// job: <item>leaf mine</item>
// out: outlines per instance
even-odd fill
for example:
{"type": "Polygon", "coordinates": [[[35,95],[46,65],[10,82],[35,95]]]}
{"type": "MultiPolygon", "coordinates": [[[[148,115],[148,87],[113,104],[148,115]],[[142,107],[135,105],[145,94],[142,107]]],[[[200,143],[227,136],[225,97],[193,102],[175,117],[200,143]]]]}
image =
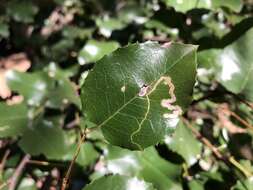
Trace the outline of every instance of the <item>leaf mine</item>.
{"type": "Polygon", "coordinates": [[[191,101],[192,91],[195,82],[196,70],[196,46],[177,43],[171,43],[169,47],[164,47],[157,43],[153,42],[147,42],[139,44],[133,44],[119,49],[101,59],[95,66],[86,79],[82,87],[82,91],[81,95],[83,111],[90,121],[97,124],[97,128],[100,128],[106,140],[111,144],[134,150],[142,150],[163,140],[165,135],[173,133],[176,124],[179,116],[183,113],[183,109],[187,108],[191,101]]]}

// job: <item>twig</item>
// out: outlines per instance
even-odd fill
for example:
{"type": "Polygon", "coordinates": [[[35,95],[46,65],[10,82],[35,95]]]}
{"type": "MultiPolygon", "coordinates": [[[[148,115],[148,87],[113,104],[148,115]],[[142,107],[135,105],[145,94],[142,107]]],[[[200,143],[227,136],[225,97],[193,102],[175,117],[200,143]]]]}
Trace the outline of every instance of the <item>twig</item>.
{"type": "Polygon", "coordinates": [[[252,177],[252,176],[251,172],[247,171],[239,162],[234,159],[234,157],[230,156],[232,157],[228,157],[230,158],[228,159],[230,163],[234,165],[236,167],[247,177],[252,177]]]}
{"type": "Polygon", "coordinates": [[[21,174],[25,166],[30,159],[30,155],[26,154],[28,155],[25,155],[16,169],[14,173],[10,179],[8,181],[10,180],[9,189],[10,190],[15,190],[16,185],[18,181],[19,177],[21,174]]]}
{"type": "Polygon", "coordinates": [[[34,164],[39,165],[46,166],[50,165],[50,163],[46,161],[30,160],[29,159],[28,164],[34,164]]]}
{"type": "Polygon", "coordinates": [[[73,159],[72,159],[67,171],[67,172],[63,180],[61,190],[65,190],[67,186],[71,172],[75,162],[79,154],[81,147],[81,146],[84,141],[86,137],[86,132],[84,132],[81,137],[81,139],[78,144],[78,146],[74,155],[73,159]]]}
{"type": "Polygon", "coordinates": [[[252,130],[253,130],[253,126],[250,124],[245,120],[238,115],[234,112],[230,110],[229,110],[231,115],[244,125],[246,127],[252,130]]]}
{"type": "Polygon", "coordinates": [[[250,171],[249,171],[237,161],[231,156],[232,157],[227,158],[227,157],[222,155],[217,147],[213,146],[208,139],[207,139],[200,134],[199,131],[194,128],[188,121],[188,120],[182,117],[183,122],[185,123],[187,127],[189,127],[199,140],[204,144],[211,149],[214,155],[219,159],[225,162],[226,163],[228,162],[234,166],[239,170],[247,177],[252,177],[253,175],[250,171]]]}
{"type": "Polygon", "coordinates": [[[224,158],[220,152],[219,152],[218,148],[212,145],[209,140],[202,136],[199,131],[194,128],[185,118],[182,118],[183,122],[185,123],[187,127],[191,129],[191,130],[198,139],[204,144],[211,149],[214,155],[219,159],[224,160],[224,158]]]}
{"type": "Polygon", "coordinates": [[[49,165],[53,166],[64,167],[64,164],[62,163],[50,162],[46,161],[34,160],[29,160],[27,164],[31,164],[45,166],[51,166],[49,165]]]}
{"type": "Polygon", "coordinates": [[[6,150],[4,155],[0,164],[0,177],[2,174],[2,172],[4,168],[6,161],[11,151],[9,150],[10,149],[6,150]]]}
{"type": "Polygon", "coordinates": [[[226,93],[231,95],[237,99],[242,103],[243,103],[249,107],[249,108],[253,109],[253,103],[251,102],[249,102],[245,100],[236,94],[232,92],[226,90],[226,93]]]}

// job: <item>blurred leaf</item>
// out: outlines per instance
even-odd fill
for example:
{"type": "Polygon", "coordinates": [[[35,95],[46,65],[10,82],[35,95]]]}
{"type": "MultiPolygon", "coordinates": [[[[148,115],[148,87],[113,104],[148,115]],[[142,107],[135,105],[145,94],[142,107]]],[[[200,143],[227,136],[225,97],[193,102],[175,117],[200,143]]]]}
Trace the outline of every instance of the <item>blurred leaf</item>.
{"type": "Polygon", "coordinates": [[[142,24],[148,20],[148,16],[151,16],[152,12],[147,9],[147,7],[138,4],[134,1],[130,1],[129,3],[124,6],[119,10],[119,14],[118,15],[119,19],[125,22],[125,23],[129,23],[134,22],[138,24],[142,24]]]}
{"type": "Polygon", "coordinates": [[[234,11],[238,12],[240,11],[242,7],[242,3],[241,0],[201,0],[162,0],[169,6],[170,6],[174,7],[177,11],[186,12],[192,9],[199,8],[212,9],[214,10],[220,7],[227,7],[233,10],[234,11]]]}
{"type": "Polygon", "coordinates": [[[24,132],[22,138],[19,142],[19,145],[23,151],[27,153],[32,155],[37,156],[41,154],[45,155],[47,158],[52,159],[62,159],[62,158],[66,153],[68,149],[68,146],[66,137],[63,130],[53,124],[53,122],[51,121],[44,120],[35,125],[28,128],[24,132]]]}
{"type": "Polygon", "coordinates": [[[27,107],[23,104],[14,105],[10,106],[6,104],[2,103],[0,103],[0,137],[8,137],[20,135],[26,129],[28,121],[28,112],[27,107]]]}
{"type": "Polygon", "coordinates": [[[84,46],[79,53],[78,60],[80,65],[83,65],[87,63],[94,62],[98,61],[100,59],[105,55],[109,54],[110,53],[119,47],[119,44],[116,42],[111,41],[107,42],[102,42],[93,40],[89,40],[84,46]]]}
{"type": "Polygon", "coordinates": [[[172,138],[168,140],[167,138],[165,141],[165,143],[167,139],[167,144],[169,148],[183,157],[188,165],[190,166],[196,163],[199,156],[200,156],[201,152],[201,143],[197,140],[196,139],[192,133],[192,131],[185,126],[182,121],[180,121],[174,133],[172,138]]]}
{"type": "Polygon", "coordinates": [[[142,190],[155,190],[150,183],[147,183],[136,178],[132,178],[125,176],[115,175],[113,176],[108,176],[102,177],[92,182],[83,189],[84,190],[131,190],[135,189],[142,190]]]}
{"type": "MultiPolygon", "coordinates": [[[[160,36],[164,35],[165,34],[171,35],[169,36],[176,39],[178,36],[179,30],[176,28],[170,28],[163,23],[157,20],[151,19],[149,20],[145,23],[145,27],[151,29],[155,29],[159,35],[160,36]]],[[[166,38],[166,35],[165,36],[166,38]]]]}
{"type": "Polygon", "coordinates": [[[6,74],[7,82],[11,90],[15,91],[23,95],[29,105],[35,106],[39,106],[42,102],[46,100],[46,97],[48,93],[49,93],[53,86],[53,83],[45,72],[23,73],[15,71],[8,71],[6,74]]]}
{"type": "MultiPolygon", "coordinates": [[[[110,55],[106,56],[97,63],[86,79],[82,88],[82,92],[81,99],[82,99],[83,111],[91,122],[96,123],[101,129],[106,139],[112,144],[131,149],[142,149],[156,144],[162,140],[167,133],[173,131],[178,120],[179,113],[187,107],[191,101],[191,97],[193,86],[195,82],[196,66],[196,46],[172,43],[169,48],[165,48],[156,43],[149,42],[141,44],[135,44],[119,49],[110,55]],[[175,96],[177,106],[172,106],[173,113],[167,109],[167,105],[161,105],[161,101],[167,102],[168,95],[175,96]],[[173,85],[176,89],[173,93],[173,85]],[[170,76],[172,80],[170,83],[170,76]],[[169,86],[169,93],[167,84],[169,86]],[[181,72],[183,68],[184,72],[181,72]]],[[[175,102],[173,99],[171,104],[175,102]]]]}
{"type": "MultiPolygon", "coordinates": [[[[181,166],[171,163],[161,158],[158,154],[154,148],[149,148],[142,152],[138,152],[134,151],[130,152],[128,150],[113,146],[109,146],[109,148],[105,150],[105,164],[107,169],[106,173],[110,173],[131,176],[137,176],[145,180],[145,181],[153,183],[154,187],[161,190],[182,190],[181,186],[178,181],[181,174],[181,166]]],[[[103,168],[100,172],[104,172],[103,168]]]]}
{"type": "Polygon", "coordinates": [[[47,46],[43,48],[43,52],[47,58],[48,57],[50,60],[57,61],[63,61],[67,59],[70,54],[70,52],[74,45],[75,45],[74,40],[75,39],[69,38],[63,38],[63,39],[57,42],[50,47],[47,46]]]}
{"type": "Polygon", "coordinates": [[[7,11],[8,15],[9,15],[15,20],[19,22],[29,23],[33,22],[34,18],[34,17],[38,11],[38,7],[33,4],[32,1],[24,0],[11,0],[8,2],[7,11]]]}
{"type": "Polygon", "coordinates": [[[8,38],[9,36],[9,28],[8,24],[4,23],[0,21],[0,40],[1,42],[1,38],[8,38]]]}
{"type": "Polygon", "coordinates": [[[223,50],[219,50],[213,49],[202,52],[200,54],[201,57],[207,57],[201,60],[200,64],[207,64],[213,62],[216,70],[216,77],[219,82],[223,85],[230,91],[237,94],[242,94],[248,101],[253,101],[253,61],[252,63],[253,57],[253,52],[251,46],[253,43],[253,29],[246,32],[247,33],[230,45],[229,45],[223,50]]]}
{"type": "Polygon", "coordinates": [[[251,179],[247,179],[243,181],[240,181],[238,180],[235,186],[232,187],[231,190],[252,190],[253,188],[253,181],[251,179]]]}
{"type": "Polygon", "coordinates": [[[189,189],[192,190],[205,190],[204,185],[200,182],[198,180],[194,179],[195,180],[191,180],[189,183],[189,189]]]}
{"type": "Polygon", "coordinates": [[[49,74],[55,81],[56,79],[55,89],[49,92],[49,98],[47,102],[47,106],[50,107],[55,108],[59,108],[63,106],[65,104],[71,103],[75,104],[80,110],[81,104],[80,99],[77,92],[77,87],[74,86],[75,84],[71,82],[68,78],[71,73],[65,70],[60,69],[56,64],[52,63],[51,62],[47,70],[49,74]]]}
{"type": "Polygon", "coordinates": [[[100,33],[106,37],[110,37],[113,31],[116,30],[120,30],[124,28],[127,24],[122,21],[119,19],[112,18],[106,17],[102,18],[97,18],[96,21],[96,25],[98,26],[100,33]]]}
{"type": "Polygon", "coordinates": [[[59,68],[53,68],[50,70],[48,70],[48,73],[43,71],[30,73],[22,73],[14,71],[8,71],[6,75],[9,87],[11,88],[11,90],[19,92],[20,94],[24,96],[28,104],[28,105],[37,106],[44,104],[49,107],[56,108],[60,108],[70,102],[76,104],[80,109],[80,101],[76,91],[73,85],[63,73],[59,71],[59,68]]]}
{"type": "Polygon", "coordinates": [[[17,190],[37,190],[36,183],[32,178],[23,178],[18,187],[17,190]]]}
{"type": "Polygon", "coordinates": [[[69,38],[76,38],[83,39],[87,37],[90,37],[94,29],[90,28],[88,28],[88,29],[75,26],[66,26],[65,28],[64,26],[63,33],[62,31],[64,37],[69,38]]]}
{"type": "MultiPolygon", "coordinates": [[[[83,167],[86,167],[90,165],[95,163],[99,156],[99,154],[95,149],[92,143],[85,141],[81,146],[79,154],[77,158],[76,162],[83,167]]],[[[77,143],[73,143],[70,147],[67,154],[64,156],[64,160],[72,160],[77,147],[77,143]]]]}

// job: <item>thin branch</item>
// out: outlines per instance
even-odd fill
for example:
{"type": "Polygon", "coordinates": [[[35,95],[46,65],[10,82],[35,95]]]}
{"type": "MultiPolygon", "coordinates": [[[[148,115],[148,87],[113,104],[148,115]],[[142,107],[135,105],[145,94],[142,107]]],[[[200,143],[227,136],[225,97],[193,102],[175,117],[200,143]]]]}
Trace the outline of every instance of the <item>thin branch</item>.
{"type": "Polygon", "coordinates": [[[246,127],[252,130],[253,130],[253,126],[250,124],[245,120],[238,115],[234,112],[230,110],[229,110],[231,115],[236,119],[242,124],[246,127]]]}
{"type": "Polygon", "coordinates": [[[253,109],[253,103],[251,102],[249,102],[245,100],[236,94],[235,94],[231,92],[227,91],[227,93],[233,96],[237,99],[242,103],[243,103],[249,107],[249,108],[253,109]]]}
{"type": "Polygon", "coordinates": [[[0,177],[2,174],[2,172],[5,166],[5,164],[9,155],[11,151],[9,149],[7,150],[6,150],[4,155],[0,164],[0,177]]]}
{"type": "Polygon", "coordinates": [[[204,144],[211,149],[213,153],[217,158],[221,160],[225,160],[222,154],[219,152],[218,148],[212,145],[209,140],[202,136],[200,132],[196,129],[184,118],[182,118],[183,122],[185,123],[187,127],[191,129],[191,130],[198,139],[204,144]]]}
{"type": "Polygon", "coordinates": [[[46,161],[30,160],[29,159],[28,164],[32,164],[39,165],[46,166],[50,165],[50,163],[46,161]]]}
{"type": "Polygon", "coordinates": [[[25,155],[16,169],[14,173],[10,179],[8,181],[10,180],[9,189],[10,190],[15,190],[16,185],[21,174],[25,166],[30,159],[30,155],[26,154],[28,155],[25,155]]]}
{"type": "Polygon", "coordinates": [[[226,163],[228,162],[234,166],[239,170],[247,177],[252,177],[253,175],[250,171],[249,171],[237,161],[231,156],[232,157],[227,158],[227,157],[222,155],[218,148],[211,144],[210,141],[201,135],[198,130],[197,130],[190,124],[188,120],[182,117],[183,122],[185,123],[187,127],[189,127],[199,140],[205,145],[210,148],[215,156],[219,159],[225,162],[226,163]]]}
{"type": "Polygon", "coordinates": [[[251,172],[250,172],[243,167],[239,162],[234,159],[235,158],[231,156],[230,158],[229,156],[229,160],[231,164],[232,164],[237,168],[247,177],[252,177],[252,176],[251,172]]]}
{"type": "Polygon", "coordinates": [[[84,132],[81,137],[81,140],[79,142],[75,153],[73,159],[72,159],[67,171],[67,172],[63,180],[61,190],[65,190],[68,184],[71,173],[72,170],[75,162],[79,154],[81,147],[82,144],[85,140],[86,136],[86,132],[84,132]]]}
{"type": "Polygon", "coordinates": [[[34,160],[29,160],[27,164],[31,164],[45,166],[51,166],[49,165],[54,166],[64,167],[64,164],[62,163],[50,162],[46,161],[34,160]]]}

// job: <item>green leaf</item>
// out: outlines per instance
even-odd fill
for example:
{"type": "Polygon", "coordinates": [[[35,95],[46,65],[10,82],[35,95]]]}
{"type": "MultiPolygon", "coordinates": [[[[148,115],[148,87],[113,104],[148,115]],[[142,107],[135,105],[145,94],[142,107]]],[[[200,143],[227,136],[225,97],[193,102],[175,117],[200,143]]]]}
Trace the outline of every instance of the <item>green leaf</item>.
{"type": "Polygon", "coordinates": [[[17,190],[37,190],[36,183],[32,178],[23,178],[18,187],[17,190]]]}
{"type": "Polygon", "coordinates": [[[90,184],[86,186],[83,190],[138,190],[155,190],[150,183],[146,183],[145,181],[140,180],[136,178],[126,177],[128,176],[113,175],[115,176],[108,176],[102,177],[94,181],[90,184]]]}
{"type": "Polygon", "coordinates": [[[29,23],[33,22],[34,18],[34,17],[38,11],[38,7],[34,5],[31,1],[23,0],[13,0],[11,1],[10,1],[7,7],[7,11],[8,15],[9,15],[15,20],[19,22],[29,23]]]}
{"type": "Polygon", "coordinates": [[[129,23],[134,22],[137,24],[142,24],[148,20],[148,16],[150,16],[152,15],[152,11],[150,11],[147,7],[143,6],[141,6],[134,1],[130,1],[129,3],[124,5],[120,10],[118,15],[119,19],[125,22],[125,23],[129,23]]]}
{"type": "Polygon", "coordinates": [[[10,33],[9,31],[9,27],[8,24],[5,23],[0,21],[0,40],[1,42],[1,38],[8,38],[10,33]]]}
{"type": "Polygon", "coordinates": [[[201,59],[201,64],[207,64],[213,62],[214,67],[216,72],[216,79],[230,91],[236,94],[242,94],[248,101],[253,101],[253,61],[252,63],[253,57],[253,52],[251,47],[253,43],[253,29],[250,29],[247,33],[230,45],[229,45],[223,50],[212,49],[201,52],[199,56],[202,57],[206,57],[206,59],[201,59]]]}
{"type": "Polygon", "coordinates": [[[47,71],[52,78],[55,82],[56,84],[54,90],[51,90],[48,95],[49,98],[46,104],[48,107],[55,108],[60,108],[65,105],[69,103],[73,103],[74,104],[80,109],[81,105],[80,99],[78,95],[77,90],[72,82],[68,79],[68,75],[70,75],[71,74],[66,71],[61,69],[54,63],[50,63],[48,67],[47,71]]]}
{"type": "Polygon", "coordinates": [[[165,140],[165,141],[169,148],[183,157],[188,165],[190,166],[196,163],[199,156],[200,156],[201,152],[201,144],[193,135],[190,129],[189,129],[184,125],[182,121],[180,121],[174,133],[172,139],[171,137],[167,137],[165,140]]]}
{"type": "Polygon", "coordinates": [[[98,61],[100,59],[105,55],[110,53],[119,47],[119,44],[116,42],[102,42],[93,40],[89,40],[81,50],[79,53],[78,60],[80,65],[83,65],[87,63],[94,62],[98,61]]]}
{"type": "Polygon", "coordinates": [[[8,71],[6,75],[7,80],[8,84],[11,89],[11,90],[19,92],[20,94],[24,96],[28,104],[34,106],[38,106],[44,101],[45,101],[47,95],[50,91],[50,90],[53,86],[52,82],[46,73],[42,72],[27,73],[23,73],[15,71],[8,71]]]}
{"type": "Polygon", "coordinates": [[[63,29],[62,33],[65,38],[72,38],[72,39],[76,38],[83,39],[87,37],[90,37],[94,29],[92,28],[85,29],[80,27],[74,26],[65,26],[63,29]]]}
{"type": "Polygon", "coordinates": [[[162,36],[166,35],[164,34],[168,34],[171,36],[169,37],[176,38],[177,40],[179,31],[177,28],[171,28],[167,26],[163,23],[158,20],[152,19],[149,20],[145,23],[145,27],[149,29],[156,30],[156,32],[160,34],[162,36]]]}
{"type": "Polygon", "coordinates": [[[57,61],[59,62],[64,61],[68,58],[71,51],[74,47],[75,43],[74,39],[70,38],[62,38],[62,39],[58,41],[50,47],[46,46],[43,47],[43,54],[49,59],[53,59],[51,60],[57,61]]]}
{"type": "Polygon", "coordinates": [[[42,71],[38,72],[28,73],[23,73],[15,71],[8,71],[6,75],[8,84],[12,91],[16,91],[25,97],[26,101],[27,101],[28,105],[34,106],[38,106],[44,104],[48,107],[55,108],[60,108],[70,102],[76,104],[80,109],[80,100],[78,96],[77,92],[74,86],[64,74],[64,72],[54,65],[51,64],[47,70],[47,72],[42,71]]]}
{"type": "Polygon", "coordinates": [[[173,7],[178,11],[182,12],[186,12],[192,9],[199,8],[212,9],[214,10],[220,7],[227,7],[234,11],[238,12],[240,11],[242,7],[242,3],[241,0],[163,0],[168,6],[172,6],[173,7]]]}
{"type": "Polygon", "coordinates": [[[96,24],[99,28],[99,32],[106,37],[110,37],[111,35],[114,30],[120,30],[124,28],[127,24],[122,21],[119,19],[104,17],[106,18],[96,18],[96,24]]]}
{"type": "Polygon", "coordinates": [[[28,128],[26,130],[23,135],[21,140],[19,141],[19,145],[23,151],[29,154],[33,155],[37,155],[44,154],[47,158],[52,159],[62,159],[62,158],[66,153],[68,149],[68,146],[66,142],[66,138],[63,130],[59,128],[60,127],[54,125],[52,121],[44,120],[35,125],[28,128]]]}
{"type": "MultiPolygon", "coordinates": [[[[98,158],[99,157],[99,153],[95,150],[94,146],[89,142],[86,142],[81,145],[80,151],[77,158],[76,162],[80,165],[84,167],[88,166],[95,163],[95,162],[98,158]]],[[[64,156],[64,160],[72,160],[75,153],[77,147],[77,143],[73,143],[68,151],[67,155],[64,156]]]]}
{"type": "Polygon", "coordinates": [[[143,149],[149,146],[154,145],[161,141],[167,133],[173,132],[179,117],[182,111],[186,109],[192,99],[192,92],[195,81],[196,69],[196,46],[176,43],[172,43],[169,48],[161,47],[158,43],[149,42],[141,44],[135,44],[119,49],[111,54],[106,56],[97,63],[86,79],[82,88],[81,98],[84,112],[89,120],[101,127],[104,137],[112,144],[131,149],[143,149]],[[167,105],[169,100],[173,106],[167,105]]]}
{"type": "Polygon", "coordinates": [[[8,137],[20,135],[24,131],[27,126],[28,120],[28,112],[27,107],[23,104],[14,105],[10,106],[3,103],[0,103],[0,137],[8,137]]]}
{"type": "Polygon", "coordinates": [[[189,185],[189,189],[192,190],[205,190],[204,185],[205,184],[203,184],[199,181],[195,179],[193,180],[191,180],[188,185],[189,185]]]}
{"type": "Polygon", "coordinates": [[[235,185],[230,189],[233,190],[249,190],[253,189],[253,181],[251,179],[247,179],[243,181],[239,180],[241,181],[238,180],[236,184],[237,185],[235,185]]]}
{"type": "Polygon", "coordinates": [[[155,148],[151,147],[141,152],[131,151],[117,147],[113,146],[108,146],[108,148],[104,150],[105,154],[104,157],[105,161],[105,165],[106,171],[102,170],[96,172],[104,172],[108,173],[124,175],[133,176],[137,176],[143,179],[148,182],[153,183],[154,187],[160,190],[181,190],[182,188],[178,180],[181,174],[181,166],[171,163],[161,158],[155,149],[155,148]]]}

